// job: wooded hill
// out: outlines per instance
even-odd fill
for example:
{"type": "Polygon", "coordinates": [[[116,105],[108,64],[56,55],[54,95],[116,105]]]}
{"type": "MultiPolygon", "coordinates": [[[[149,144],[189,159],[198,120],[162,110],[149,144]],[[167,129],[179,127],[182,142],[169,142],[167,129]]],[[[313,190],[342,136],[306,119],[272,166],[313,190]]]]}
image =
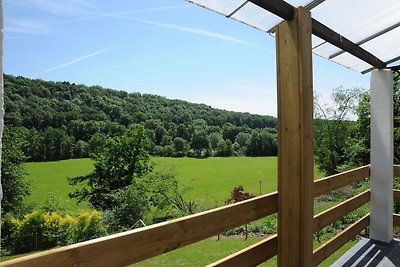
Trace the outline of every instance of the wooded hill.
{"type": "Polygon", "coordinates": [[[172,100],[161,96],[112,90],[103,88],[99,86],[88,86],[65,82],[56,82],[30,79],[19,76],[4,75],[5,125],[12,128],[12,132],[17,132],[21,139],[26,141],[24,152],[31,161],[56,160],[74,157],[85,157],[101,148],[109,137],[122,135],[130,126],[143,123],[152,142],[152,154],[171,156],[212,156],[249,155],[256,156],[276,154],[276,118],[269,116],[265,116],[221,110],[202,104],[195,104],[180,100],[172,100]]]}

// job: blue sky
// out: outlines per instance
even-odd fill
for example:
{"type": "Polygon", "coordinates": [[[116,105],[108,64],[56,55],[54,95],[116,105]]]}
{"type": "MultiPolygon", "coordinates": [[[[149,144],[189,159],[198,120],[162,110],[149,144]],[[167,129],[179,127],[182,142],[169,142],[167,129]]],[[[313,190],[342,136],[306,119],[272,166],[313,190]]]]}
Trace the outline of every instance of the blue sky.
{"type": "MultiPolygon", "coordinates": [[[[89,85],[99,85],[104,87],[132,92],[148,93],[200,103],[204,103],[217,108],[261,114],[276,115],[275,39],[265,33],[189,3],[183,0],[116,0],[112,1],[90,0],[3,0],[5,33],[4,38],[4,73],[46,80],[65,81],[89,85]]],[[[333,88],[340,86],[369,88],[369,75],[363,75],[318,57],[314,56],[314,91],[327,101],[333,88]]]]}

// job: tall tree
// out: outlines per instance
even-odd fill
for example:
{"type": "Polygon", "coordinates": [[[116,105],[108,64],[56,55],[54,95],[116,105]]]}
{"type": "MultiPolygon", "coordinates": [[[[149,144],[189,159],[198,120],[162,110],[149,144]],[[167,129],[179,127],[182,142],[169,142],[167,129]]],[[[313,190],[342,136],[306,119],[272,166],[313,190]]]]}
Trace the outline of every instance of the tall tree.
{"type": "Polygon", "coordinates": [[[17,133],[12,131],[7,127],[5,127],[3,135],[1,178],[3,197],[1,204],[1,210],[5,213],[11,212],[15,213],[20,210],[23,203],[24,198],[30,194],[30,184],[26,179],[23,164],[26,158],[22,150],[24,143],[17,133]]]}
{"type": "Polygon", "coordinates": [[[73,193],[69,197],[78,199],[78,201],[87,200],[96,208],[104,210],[109,209],[113,206],[113,195],[117,190],[122,189],[132,184],[135,178],[137,179],[150,172],[152,169],[148,152],[149,146],[149,141],[147,137],[146,132],[143,126],[139,125],[134,129],[128,130],[124,136],[109,139],[108,143],[103,151],[92,156],[95,161],[95,170],[88,175],[69,178],[70,185],[84,184],[84,188],[78,189],[73,193]]]}
{"type": "Polygon", "coordinates": [[[210,143],[207,134],[205,130],[196,130],[193,134],[191,144],[191,148],[196,152],[196,156],[199,157],[200,157],[204,154],[205,155],[209,153],[210,147],[210,143]]]}
{"type": "Polygon", "coordinates": [[[316,120],[315,127],[315,160],[319,168],[327,174],[325,175],[331,175],[339,172],[347,167],[348,159],[346,151],[354,122],[349,119],[351,119],[350,115],[355,113],[360,97],[363,91],[359,88],[346,89],[339,87],[334,90],[331,97],[332,103],[330,106],[320,104],[316,98],[315,104],[315,116],[316,120]]]}

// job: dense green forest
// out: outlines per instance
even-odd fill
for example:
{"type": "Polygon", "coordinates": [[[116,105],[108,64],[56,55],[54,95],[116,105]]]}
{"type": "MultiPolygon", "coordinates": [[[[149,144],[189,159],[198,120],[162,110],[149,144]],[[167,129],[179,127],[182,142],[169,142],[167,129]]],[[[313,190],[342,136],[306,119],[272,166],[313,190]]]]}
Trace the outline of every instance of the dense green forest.
{"type": "Polygon", "coordinates": [[[55,82],[29,79],[19,76],[4,75],[5,125],[9,127],[25,141],[24,152],[29,161],[45,161],[85,157],[102,149],[108,137],[122,136],[128,129],[138,124],[143,124],[151,141],[150,154],[165,156],[191,156],[196,157],[241,155],[256,156],[276,155],[276,117],[265,116],[221,110],[202,104],[195,104],[180,100],[171,100],[161,96],[112,90],[96,86],[77,85],[69,82],[55,82]]]}

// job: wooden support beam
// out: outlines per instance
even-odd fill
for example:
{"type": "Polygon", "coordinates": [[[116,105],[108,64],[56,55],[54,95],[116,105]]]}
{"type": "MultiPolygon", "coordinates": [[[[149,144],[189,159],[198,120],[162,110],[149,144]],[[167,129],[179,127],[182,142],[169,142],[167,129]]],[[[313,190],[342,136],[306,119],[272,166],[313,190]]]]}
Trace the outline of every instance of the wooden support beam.
{"type": "Polygon", "coordinates": [[[259,242],[240,251],[226,257],[207,266],[210,267],[228,267],[235,266],[246,267],[257,266],[271,258],[277,254],[277,241],[278,239],[276,234],[271,236],[266,239],[259,242]]]}
{"type": "Polygon", "coordinates": [[[358,234],[364,229],[368,227],[370,218],[369,219],[369,214],[367,214],[354,223],[349,226],[340,233],[318,248],[314,252],[313,258],[313,262],[311,266],[317,266],[331,255],[337,250],[358,234]]]}
{"type": "Polygon", "coordinates": [[[365,204],[370,200],[370,191],[369,189],[339,204],[314,216],[313,225],[313,231],[314,233],[328,225],[336,221],[351,212],[365,204]]]}
{"type": "Polygon", "coordinates": [[[386,67],[386,63],[381,60],[367,51],[343,36],[339,34],[323,24],[314,19],[312,23],[313,27],[313,34],[323,39],[328,42],[362,60],[379,69],[382,69],[386,67]]]}
{"type": "Polygon", "coordinates": [[[355,169],[344,172],[337,174],[321,179],[315,181],[313,187],[314,197],[317,197],[327,193],[345,186],[355,182],[361,181],[361,180],[370,176],[370,166],[369,165],[361,167],[355,169]]]}
{"type": "Polygon", "coordinates": [[[294,7],[288,3],[282,0],[275,0],[271,1],[265,0],[250,0],[250,2],[286,20],[292,20],[295,16],[295,7],[294,7]]]}
{"type": "Polygon", "coordinates": [[[284,21],[277,28],[276,48],[277,46],[278,112],[278,185],[279,199],[278,222],[278,266],[309,267],[312,261],[312,250],[313,186],[313,104],[311,38],[311,15],[309,11],[300,7],[296,12],[296,18],[290,21],[284,21]]]}

